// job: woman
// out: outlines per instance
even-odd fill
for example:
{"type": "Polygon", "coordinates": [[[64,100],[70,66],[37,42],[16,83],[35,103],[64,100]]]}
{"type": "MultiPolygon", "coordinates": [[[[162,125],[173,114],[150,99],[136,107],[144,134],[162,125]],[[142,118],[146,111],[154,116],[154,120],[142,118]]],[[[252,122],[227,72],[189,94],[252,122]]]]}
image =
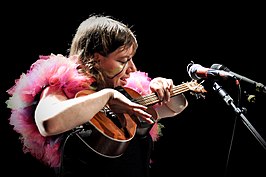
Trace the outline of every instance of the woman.
{"type": "Polygon", "coordinates": [[[30,70],[17,81],[15,86],[8,91],[12,96],[7,102],[9,108],[13,109],[10,121],[17,132],[21,133],[25,152],[29,152],[37,158],[55,169],[59,177],[84,175],[113,176],[127,176],[142,177],[149,176],[150,155],[153,141],[156,141],[160,133],[160,125],[158,121],[162,118],[175,116],[184,110],[188,104],[184,95],[179,94],[172,97],[173,80],[160,77],[152,79],[145,73],[137,70],[133,60],[138,44],[134,34],[128,26],[108,16],[93,15],[81,23],[73,39],[68,58],[60,55],[41,56],[32,66],[30,70]],[[146,96],[144,102],[139,101],[146,96]],[[151,97],[153,101],[149,102],[151,97]]]}

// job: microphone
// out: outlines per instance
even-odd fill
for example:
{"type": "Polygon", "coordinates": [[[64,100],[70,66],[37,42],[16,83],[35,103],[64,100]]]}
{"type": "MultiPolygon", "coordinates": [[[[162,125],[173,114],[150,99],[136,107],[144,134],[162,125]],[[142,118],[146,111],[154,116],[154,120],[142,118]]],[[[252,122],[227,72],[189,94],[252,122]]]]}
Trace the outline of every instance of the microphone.
{"type": "Polygon", "coordinates": [[[234,78],[236,77],[232,74],[228,72],[211,68],[206,68],[198,64],[190,63],[187,67],[187,71],[189,75],[191,78],[196,80],[203,79],[209,79],[207,78],[214,79],[218,79],[220,78],[225,79],[230,78],[234,78]]]}
{"type": "Polygon", "coordinates": [[[258,91],[262,91],[262,92],[266,93],[266,88],[263,84],[250,79],[244,76],[238,74],[231,71],[230,70],[230,69],[225,66],[221,64],[213,64],[211,67],[212,69],[221,70],[228,72],[230,74],[231,74],[240,81],[244,81],[250,84],[255,85],[258,91]]]}

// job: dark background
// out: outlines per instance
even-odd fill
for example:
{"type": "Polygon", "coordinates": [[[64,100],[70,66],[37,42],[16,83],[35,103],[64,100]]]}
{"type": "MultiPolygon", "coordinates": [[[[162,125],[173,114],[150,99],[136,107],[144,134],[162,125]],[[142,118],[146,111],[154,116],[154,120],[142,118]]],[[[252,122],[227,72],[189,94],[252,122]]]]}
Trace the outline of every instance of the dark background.
{"type": "MultiPolygon", "coordinates": [[[[3,6],[5,13],[1,12],[2,72],[1,92],[2,103],[0,129],[1,165],[0,170],[1,176],[12,176],[16,174],[23,176],[53,177],[53,171],[41,164],[29,155],[23,153],[17,135],[8,124],[9,111],[6,107],[5,102],[8,98],[6,91],[13,85],[15,80],[41,55],[53,53],[65,54],[70,45],[73,36],[78,25],[92,13],[102,13],[112,16],[132,26],[139,43],[139,48],[134,60],[139,70],[148,72],[150,77],[162,76],[173,79],[176,85],[186,82],[191,80],[187,73],[186,68],[190,61],[200,64],[204,67],[209,67],[215,63],[226,65],[231,71],[249,78],[259,83],[266,84],[265,73],[265,15],[264,5],[256,4],[193,4],[185,5],[178,3],[142,3],[132,2],[106,3],[102,2],[93,4],[75,1],[71,3],[56,4],[39,2],[35,4],[18,3],[12,2],[3,6]]],[[[228,106],[219,94],[212,89],[213,81],[207,79],[202,84],[208,92],[204,94],[206,99],[199,99],[188,92],[184,93],[189,101],[189,107],[178,116],[162,120],[161,123],[165,126],[161,139],[155,143],[153,155],[152,174],[156,176],[168,176],[172,175],[181,177],[185,176],[248,176],[257,177],[266,175],[266,151],[240,118],[234,123],[236,116],[231,106],[228,106]]],[[[241,82],[241,96],[238,95],[238,89],[233,81],[229,80],[223,81],[218,80],[218,84],[231,96],[236,106],[247,108],[247,112],[244,114],[250,124],[266,139],[265,93],[256,91],[254,85],[241,82]],[[256,99],[255,103],[248,102],[248,95],[253,95],[256,99]]]]}

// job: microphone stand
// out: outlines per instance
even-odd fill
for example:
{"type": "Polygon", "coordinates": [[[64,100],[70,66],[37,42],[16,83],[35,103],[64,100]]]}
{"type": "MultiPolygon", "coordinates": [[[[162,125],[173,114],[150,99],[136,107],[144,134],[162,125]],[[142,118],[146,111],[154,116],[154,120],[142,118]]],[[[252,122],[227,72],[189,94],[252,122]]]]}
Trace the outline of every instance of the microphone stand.
{"type": "Polygon", "coordinates": [[[220,85],[215,82],[214,83],[213,87],[214,91],[217,91],[220,96],[221,96],[228,106],[231,106],[236,114],[240,116],[243,119],[241,119],[243,122],[255,137],[263,147],[266,151],[266,143],[264,139],[262,137],[251,124],[244,115],[241,109],[234,105],[233,100],[230,96],[220,85]]]}

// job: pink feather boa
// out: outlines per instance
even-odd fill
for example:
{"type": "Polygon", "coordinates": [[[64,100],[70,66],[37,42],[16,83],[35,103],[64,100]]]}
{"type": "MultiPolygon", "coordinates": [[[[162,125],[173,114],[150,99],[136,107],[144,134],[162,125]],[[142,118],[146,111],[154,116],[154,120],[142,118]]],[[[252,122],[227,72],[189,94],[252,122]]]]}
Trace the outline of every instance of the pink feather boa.
{"type": "MultiPolygon", "coordinates": [[[[7,101],[6,100],[7,107],[11,109],[11,115],[9,119],[10,125],[13,125],[15,131],[21,135],[20,138],[23,145],[23,153],[31,153],[36,158],[45,164],[52,167],[58,167],[60,163],[60,151],[59,151],[61,136],[43,137],[39,132],[33,118],[35,106],[37,101],[36,97],[47,85],[58,87],[58,89],[63,89],[69,98],[73,98],[78,91],[90,88],[90,85],[95,79],[87,77],[78,73],[77,68],[77,57],[73,56],[74,57],[67,58],[61,55],[52,55],[48,56],[41,56],[36,62],[31,65],[30,70],[28,70],[26,74],[22,74],[19,79],[15,80],[15,85],[6,92],[11,95],[7,101]]],[[[139,72],[132,73],[128,81],[127,87],[133,89],[142,95],[149,94],[149,87],[150,79],[146,73],[137,71],[139,72]]],[[[155,142],[161,134],[162,125],[156,123],[151,130],[150,133],[155,142]]]]}
{"type": "MultiPolygon", "coordinates": [[[[127,84],[124,86],[134,90],[142,96],[146,95],[151,93],[149,86],[151,79],[148,75],[147,73],[139,71],[135,72],[130,74],[130,78],[127,79],[127,84]]],[[[164,127],[161,123],[157,123],[157,121],[153,126],[149,133],[150,133],[151,137],[152,137],[153,141],[157,141],[162,134],[162,133],[161,129],[164,127]]]]}

